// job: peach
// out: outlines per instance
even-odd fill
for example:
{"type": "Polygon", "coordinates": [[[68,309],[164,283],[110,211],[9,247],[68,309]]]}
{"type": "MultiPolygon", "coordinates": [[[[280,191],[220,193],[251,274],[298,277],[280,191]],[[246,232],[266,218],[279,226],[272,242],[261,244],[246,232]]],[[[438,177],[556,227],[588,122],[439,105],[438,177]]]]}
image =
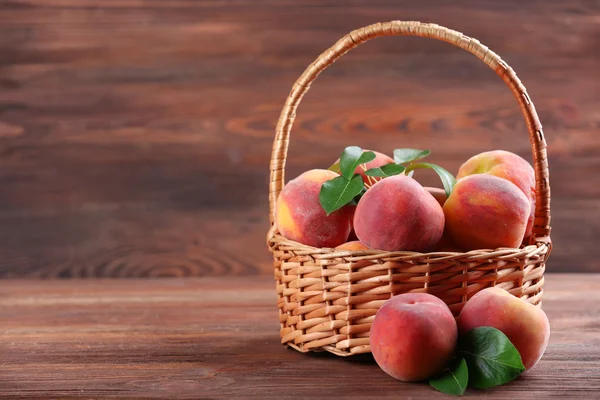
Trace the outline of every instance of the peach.
{"type": "MultiPolygon", "coordinates": [[[[362,177],[364,182],[368,184],[370,179],[372,181],[378,181],[382,179],[381,177],[368,177],[365,173],[366,170],[383,166],[389,164],[394,163],[394,160],[390,157],[384,154],[379,152],[373,151],[375,154],[375,159],[367,163],[361,164],[356,168],[354,172],[360,174],[362,177]]],[[[336,163],[340,161],[339,158],[336,163]]],[[[363,150],[366,151],[372,151],[370,150],[363,150]]]]}
{"type": "Polygon", "coordinates": [[[287,238],[313,247],[334,247],[346,242],[352,228],[352,206],[345,206],[327,216],[320,203],[319,198],[320,189],[323,183],[340,175],[332,171],[315,169],[306,172],[286,184],[278,197],[275,220],[280,233],[287,238]]]}
{"type": "Polygon", "coordinates": [[[482,249],[495,249],[499,247],[519,247],[523,239],[530,211],[530,203],[526,196],[513,184],[507,180],[486,174],[478,174],[459,179],[443,208],[446,221],[446,229],[452,241],[461,248],[465,250],[482,249]]]}
{"type": "Polygon", "coordinates": [[[524,193],[531,203],[530,213],[525,234],[525,239],[528,239],[532,233],[534,219],[536,194],[535,185],[535,174],[531,165],[524,159],[516,154],[507,151],[495,150],[478,154],[472,157],[463,164],[459,169],[457,176],[458,179],[475,174],[488,174],[503,178],[513,183],[524,193]]]}
{"type": "Polygon", "coordinates": [[[432,295],[424,293],[408,293],[395,296],[386,301],[377,312],[372,324],[370,334],[370,345],[372,353],[377,363],[386,373],[395,378],[404,381],[420,381],[435,375],[443,369],[453,354],[457,342],[458,332],[456,321],[447,305],[440,299],[432,295]]]}
{"type": "Polygon", "coordinates": [[[438,242],[442,235],[444,228],[444,215],[441,207],[434,197],[430,194],[415,180],[405,175],[398,175],[386,178],[374,184],[363,196],[357,206],[354,218],[354,229],[357,236],[362,243],[373,249],[393,251],[407,250],[414,251],[422,251],[430,248],[438,242]]]}
{"type": "Polygon", "coordinates": [[[543,310],[526,301],[509,294],[506,290],[495,287],[490,287],[479,292],[466,302],[459,316],[458,321],[459,331],[463,334],[477,327],[490,326],[500,330],[507,336],[520,353],[524,366],[528,370],[534,367],[542,356],[547,346],[550,334],[549,320],[543,310]]]}
{"type": "Polygon", "coordinates": [[[359,241],[350,241],[336,247],[335,249],[340,250],[360,251],[361,250],[368,250],[370,249],[359,241]]]}
{"type": "Polygon", "coordinates": [[[425,187],[425,188],[436,200],[442,207],[447,199],[447,197],[444,189],[429,187],[425,187]]]}

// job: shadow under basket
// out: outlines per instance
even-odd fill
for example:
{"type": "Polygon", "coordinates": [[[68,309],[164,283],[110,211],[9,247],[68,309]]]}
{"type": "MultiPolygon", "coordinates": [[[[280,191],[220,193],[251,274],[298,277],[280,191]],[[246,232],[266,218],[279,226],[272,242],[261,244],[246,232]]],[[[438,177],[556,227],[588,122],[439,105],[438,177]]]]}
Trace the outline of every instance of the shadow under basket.
{"type": "Polygon", "coordinates": [[[477,292],[488,287],[499,287],[540,307],[543,291],[545,263],[551,251],[550,230],[550,193],[546,145],[541,125],[533,104],[524,87],[514,72],[499,56],[477,41],[460,33],[437,25],[412,21],[393,21],[369,26],[351,32],[319,56],[295,83],[283,109],[278,123],[271,161],[270,202],[271,228],[268,233],[267,243],[273,255],[282,343],[303,352],[314,351],[327,351],[343,356],[370,352],[369,337],[371,325],[377,311],[387,299],[398,294],[414,292],[433,294],[446,302],[455,316],[459,314],[465,302],[477,292]],[[277,198],[284,185],[284,169],[290,133],[299,103],[317,76],[343,54],[362,43],[379,36],[418,36],[445,41],[470,52],[495,71],[505,82],[515,95],[526,121],[532,146],[536,181],[536,204],[533,235],[528,245],[518,248],[483,249],[462,253],[449,252],[421,253],[402,251],[392,252],[372,250],[364,251],[353,251],[311,247],[285,238],[279,234],[274,223],[277,198]]]}

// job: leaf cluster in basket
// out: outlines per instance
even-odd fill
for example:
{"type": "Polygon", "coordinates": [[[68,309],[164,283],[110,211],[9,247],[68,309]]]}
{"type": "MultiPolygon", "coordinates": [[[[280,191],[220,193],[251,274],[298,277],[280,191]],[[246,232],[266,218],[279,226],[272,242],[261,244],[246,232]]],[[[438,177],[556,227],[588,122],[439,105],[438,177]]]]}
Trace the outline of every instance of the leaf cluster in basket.
{"type": "Polygon", "coordinates": [[[457,321],[445,302],[434,296],[424,293],[410,293],[398,295],[386,301],[376,314],[370,333],[370,346],[375,360],[384,371],[396,379],[411,382],[427,380],[437,390],[454,395],[463,395],[467,386],[482,389],[505,384],[536,365],[543,355],[549,340],[550,330],[547,317],[541,309],[495,286],[478,292],[464,306],[457,321]]]}
{"type": "Polygon", "coordinates": [[[430,150],[408,149],[395,149],[392,158],[379,152],[364,150],[357,146],[350,146],[345,148],[340,158],[328,169],[314,169],[306,172],[286,184],[277,201],[276,224],[279,231],[284,237],[309,246],[335,248],[339,250],[367,251],[372,250],[425,252],[429,251],[456,252],[504,247],[517,248],[528,242],[532,233],[535,205],[535,181],[534,170],[528,162],[514,153],[498,150],[481,153],[467,160],[458,170],[457,178],[440,166],[421,161],[430,154],[430,150]],[[431,169],[439,175],[444,189],[424,187],[412,177],[415,170],[424,168],[431,169]]]}

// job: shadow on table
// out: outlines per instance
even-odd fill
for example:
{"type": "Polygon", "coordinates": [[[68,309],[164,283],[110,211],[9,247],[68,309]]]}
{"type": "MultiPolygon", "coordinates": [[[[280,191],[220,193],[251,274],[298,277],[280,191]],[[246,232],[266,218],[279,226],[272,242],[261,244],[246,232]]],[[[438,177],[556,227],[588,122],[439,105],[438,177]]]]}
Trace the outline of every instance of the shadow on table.
{"type": "MultiPolygon", "coordinates": [[[[338,356],[326,351],[320,352],[297,353],[310,358],[321,359],[330,359],[334,360],[336,359],[342,362],[346,362],[356,364],[364,365],[371,364],[375,364],[375,360],[371,353],[361,354],[345,357],[338,356]]],[[[298,352],[292,348],[288,348],[287,351],[291,351],[298,352]]]]}

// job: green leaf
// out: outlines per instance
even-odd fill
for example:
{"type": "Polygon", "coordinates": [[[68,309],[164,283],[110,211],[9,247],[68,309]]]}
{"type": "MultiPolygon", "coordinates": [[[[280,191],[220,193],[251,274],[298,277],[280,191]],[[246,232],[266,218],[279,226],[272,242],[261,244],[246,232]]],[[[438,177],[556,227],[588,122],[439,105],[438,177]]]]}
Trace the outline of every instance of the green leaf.
{"type": "Polygon", "coordinates": [[[366,193],[367,189],[363,184],[363,188],[360,192],[360,193],[355,196],[352,201],[351,200],[348,204],[356,206],[364,194],[366,193]]]}
{"type": "Polygon", "coordinates": [[[416,149],[407,148],[403,149],[395,149],[393,153],[395,162],[398,164],[400,164],[417,160],[427,157],[431,152],[430,150],[424,150],[416,149]]]}
{"type": "Polygon", "coordinates": [[[455,177],[449,172],[443,168],[437,165],[429,163],[416,163],[408,166],[406,170],[408,172],[412,171],[416,169],[425,168],[433,169],[437,173],[441,179],[447,197],[449,197],[456,183],[455,177]]]}
{"type": "Polygon", "coordinates": [[[341,173],[347,180],[351,180],[353,177],[355,169],[360,165],[371,161],[375,159],[375,153],[370,151],[365,151],[357,146],[350,146],[345,148],[340,158],[340,165],[341,173]]]}
{"type": "Polygon", "coordinates": [[[440,376],[429,381],[430,385],[442,393],[458,396],[464,395],[468,382],[468,370],[466,360],[462,357],[459,362],[452,366],[440,376]]]}
{"type": "Polygon", "coordinates": [[[364,187],[364,183],[362,177],[356,174],[349,180],[342,176],[337,177],[323,183],[320,190],[319,199],[322,207],[326,212],[329,215],[352,201],[354,197],[361,193],[364,187]]]}
{"type": "Polygon", "coordinates": [[[459,342],[459,354],[464,357],[467,363],[469,372],[469,380],[472,386],[479,388],[487,388],[504,384],[518,377],[525,369],[518,351],[505,334],[496,328],[486,326],[474,329],[462,336],[459,342]]]}
{"type": "Polygon", "coordinates": [[[365,172],[366,175],[374,177],[387,177],[397,175],[402,173],[406,169],[403,165],[395,164],[391,163],[391,164],[384,165],[380,167],[370,169],[365,172]]]}

